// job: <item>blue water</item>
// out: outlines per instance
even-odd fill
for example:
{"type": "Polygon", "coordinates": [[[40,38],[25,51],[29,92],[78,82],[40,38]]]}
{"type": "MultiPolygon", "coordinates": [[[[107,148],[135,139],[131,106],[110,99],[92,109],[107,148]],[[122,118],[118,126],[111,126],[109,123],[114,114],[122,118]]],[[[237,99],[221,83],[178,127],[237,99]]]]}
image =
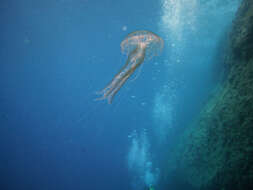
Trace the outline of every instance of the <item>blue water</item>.
{"type": "Polygon", "coordinates": [[[5,0],[0,2],[0,23],[1,27],[0,38],[0,152],[0,189],[5,190],[89,190],[131,190],[143,190],[152,185],[157,189],[177,189],[172,186],[168,187],[170,180],[166,175],[166,160],[171,148],[175,146],[178,138],[196,116],[221,78],[224,69],[220,65],[226,37],[240,1],[196,0],[159,0],[140,1],[132,0],[127,1],[119,0],[78,0],[10,1],[5,0]],[[165,46],[161,55],[144,62],[142,67],[134,75],[120,90],[110,106],[106,101],[94,101],[97,97],[96,92],[103,89],[124,64],[127,57],[120,52],[120,44],[127,34],[137,30],[149,30],[163,38],[165,46]]]}

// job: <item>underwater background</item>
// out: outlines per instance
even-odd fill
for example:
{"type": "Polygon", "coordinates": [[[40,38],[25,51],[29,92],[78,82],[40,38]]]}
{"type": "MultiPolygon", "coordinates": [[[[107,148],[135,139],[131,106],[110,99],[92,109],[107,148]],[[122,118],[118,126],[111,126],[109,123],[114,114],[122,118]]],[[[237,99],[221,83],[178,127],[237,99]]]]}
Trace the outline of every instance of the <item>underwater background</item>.
{"type": "MultiPolygon", "coordinates": [[[[180,161],[176,158],[183,157],[180,153],[185,153],[184,148],[175,148],[179,145],[185,146],[180,140],[184,134],[202,114],[209,114],[202,111],[211,97],[217,96],[217,91],[228,75],[228,66],[222,64],[226,58],[232,25],[241,0],[103,0],[54,0],[34,1],[30,0],[16,1],[2,0],[0,4],[0,56],[1,60],[0,69],[0,190],[51,190],[55,189],[72,190],[117,190],[180,189],[184,190],[203,189],[197,180],[180,180],[185,178],[184,173],[174,168],[180,161]],[[120,44],[128,34],[140,30],[152,31],[164,40],[164,48],[160,55],[144,62],[116,95],[111,105],[106,101],[96,101],[97,93],[105,87],[125,63],[128,57],[121,52],[120,44]]],[[[201,148],[196,147],[191,150],[201,152],[201,148]]],[[[206,147],[201,141],[197,141],[198,145],[206,147]]],[[[211,179],[205,173],[202,178],[211,179]]],[[[221,189],[226,186],[220,186],[216,189],[221,189]]]]}

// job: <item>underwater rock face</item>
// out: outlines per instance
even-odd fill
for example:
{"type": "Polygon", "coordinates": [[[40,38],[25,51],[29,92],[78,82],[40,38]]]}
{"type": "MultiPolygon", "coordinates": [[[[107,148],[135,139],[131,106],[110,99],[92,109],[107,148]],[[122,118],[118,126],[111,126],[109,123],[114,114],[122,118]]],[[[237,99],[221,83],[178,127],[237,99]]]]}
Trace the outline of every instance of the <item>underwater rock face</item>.
{"type": "Polygon", "coordinates": [[[238,59],[242,59],[247,60],[251,59],[253,54],[253,34],[252,36],[253,28],[253,13],[252,9],[253,5],[253,1],[251,0],[244,0],[237,14],[237,19],[235,20],[233,29],[231,37],[231,47],[233,51],[233,53],[238,59]]]}
{"type": "Polygon", "coordinates": [[[176,173],[180,176],[182,183],[186,183],[195,189],[208,190],[246,190],[253,189],[253,0],[244,0],[241,5],[237,13],[230,36],[229,43],[229,51],[226,56],[225,63],[228,69],[226,78],[218,87],[215,94],[209,101],[199,115],[198,119],[186,130],[179,144],[175,149],[175,155],[169,162],[169,170],[171,174],[176,173]]]}

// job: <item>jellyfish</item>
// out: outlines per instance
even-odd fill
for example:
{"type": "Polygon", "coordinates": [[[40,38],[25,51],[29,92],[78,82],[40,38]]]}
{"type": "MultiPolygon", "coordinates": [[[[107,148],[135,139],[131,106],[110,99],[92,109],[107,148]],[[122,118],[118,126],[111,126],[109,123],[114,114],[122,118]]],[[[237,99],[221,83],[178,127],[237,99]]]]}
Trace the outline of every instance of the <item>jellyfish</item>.
{"type": "Polygon", "coordinates": [[[111,104],[113,99],[115,95],[139,66],[146,60],[151,59],[151,58],[160,54],[163,48],[164,44],[163,40],[157,35],[152,32],[143,30],[141,31],[136,31],[129,34],[126,37],[120,44],[122,53],[128,55],[127,60],[125,64],[104,89],[98,93],[103,95],[95,100],[102,100],[107,99],[109,104],[111,104]]]}

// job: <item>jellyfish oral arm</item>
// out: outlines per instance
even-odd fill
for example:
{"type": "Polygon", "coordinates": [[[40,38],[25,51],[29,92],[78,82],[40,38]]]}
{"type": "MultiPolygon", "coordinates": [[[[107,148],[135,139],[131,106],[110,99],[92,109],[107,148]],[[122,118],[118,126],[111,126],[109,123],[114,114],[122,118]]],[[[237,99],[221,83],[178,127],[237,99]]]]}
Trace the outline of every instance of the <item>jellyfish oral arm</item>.
{"type": "Polygon", "coordinates": [[[129,56],[126,63],[119,72],[115,76],[112,80],[99,94],[102,94],[102,97],[95,99],[98,100],[108,99],[108,103],[111,104],[112,100],[116,93],[117,93],[127,80],[139,66],[143,63],[145,56],[145,49],[140,48],[136,48],[129,56]]]}

